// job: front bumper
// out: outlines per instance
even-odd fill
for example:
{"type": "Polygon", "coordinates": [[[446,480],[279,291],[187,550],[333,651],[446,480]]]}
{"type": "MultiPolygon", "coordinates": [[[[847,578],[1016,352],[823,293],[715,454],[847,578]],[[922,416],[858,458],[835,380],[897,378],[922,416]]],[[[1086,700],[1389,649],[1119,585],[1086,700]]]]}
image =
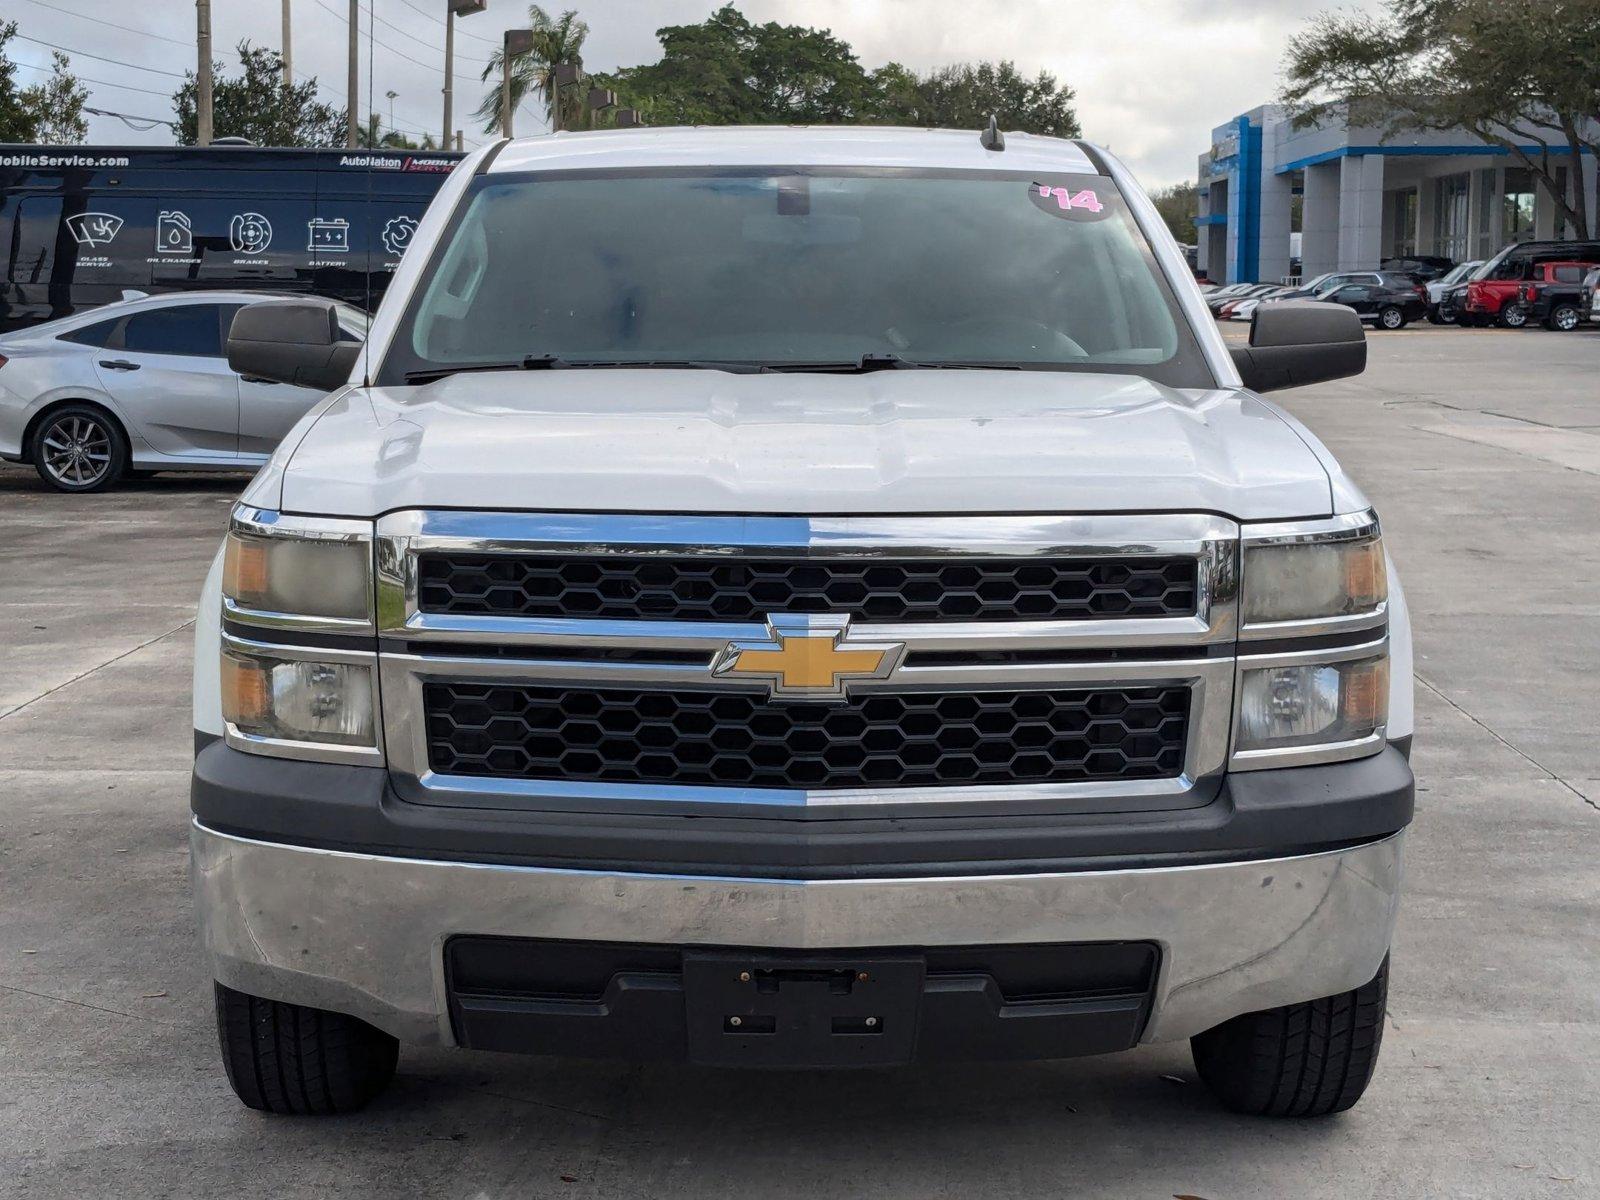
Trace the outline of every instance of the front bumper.
{"type": "Polygon", "coordinates": [[[1364,984],[1375,974],[1389,946],[1398,902],[1403,833],[1323,852],[1229,863],[996,875],[793,880],[586,870],[409,858],[281,844],[216,831],[196,821],[191,833],[192,871],[202,935],[216,979],[245,993],[353,1014],[409,1043],[454,1045],[444,944],[459,935],[706,947],[801,950],[1147,942],[1158,946],[1160,961],[1139,1041],[1183,1039],[1239,1014],[1329,995],[1364,984]]]}

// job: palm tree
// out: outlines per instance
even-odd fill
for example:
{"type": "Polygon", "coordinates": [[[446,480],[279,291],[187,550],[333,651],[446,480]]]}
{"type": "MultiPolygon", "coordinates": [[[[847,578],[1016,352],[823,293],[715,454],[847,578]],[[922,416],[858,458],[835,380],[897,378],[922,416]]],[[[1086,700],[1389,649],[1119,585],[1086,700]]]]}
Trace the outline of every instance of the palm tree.
{"type": "MultiPolygon", "coordinates": [[[[510,94],[513,111],[530,92],[536,93],[543,103],[547,119],[551,118],[559,103],[562,128],[579,127],[584,101],[577,87],[556,88],[556,68],[563,65],[582,66],[581,49],[589,31],[588,25],[577,18],[576,11],[566,11],[555,21],[539,4],[529,4],[529,26],[534,32],[533,47],[527,54],[514,58],[511,65],[510,94]]],[[[499,125],[500,89],[497,83],[485,96],[474,115],[482,121],[484,132],[494,132],[499,125]]],[[[501,79],[503,49],[495,49],[481,76],[484,81],[501,79]]]]}

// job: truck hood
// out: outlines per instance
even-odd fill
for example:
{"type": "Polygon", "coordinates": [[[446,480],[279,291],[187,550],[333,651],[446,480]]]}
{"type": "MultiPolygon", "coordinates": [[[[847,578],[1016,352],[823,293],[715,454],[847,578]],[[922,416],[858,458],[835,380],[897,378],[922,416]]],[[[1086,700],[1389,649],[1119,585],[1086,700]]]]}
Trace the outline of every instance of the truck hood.
{"type": "Polygon", "coordinates": [[[1133,376],[1032,371],[906,370],[859,374],[735,374],[706,370],[612,369],[459,374],[425,386],[352,390],[324,405],[293,449],[282,475],[281,506],[285,511],[364,517],[409,508],[796,514],[989,513],[1205,510],[1251,521],[1331,514],[1330,478],[1310,446],[1276,409],[1249,394],[1230,390],[1178,391],[1133,376]]]}

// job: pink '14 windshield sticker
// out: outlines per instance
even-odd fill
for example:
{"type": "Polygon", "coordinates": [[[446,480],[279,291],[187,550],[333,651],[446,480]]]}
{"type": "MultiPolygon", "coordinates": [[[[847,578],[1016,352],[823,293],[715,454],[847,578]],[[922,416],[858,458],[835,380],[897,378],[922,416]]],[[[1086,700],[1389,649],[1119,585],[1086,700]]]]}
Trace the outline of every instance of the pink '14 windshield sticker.
{"type": "Polygon", "coordinates": [[[1030,188],[1030,195],[1036,207],[1053,215],[1075,220],[1095,220],[1108,213],[1107,206],[1102,200],[1098,192],[1092,187],[1073,187],[1044,184],[1032,184],[1030,188]]]}

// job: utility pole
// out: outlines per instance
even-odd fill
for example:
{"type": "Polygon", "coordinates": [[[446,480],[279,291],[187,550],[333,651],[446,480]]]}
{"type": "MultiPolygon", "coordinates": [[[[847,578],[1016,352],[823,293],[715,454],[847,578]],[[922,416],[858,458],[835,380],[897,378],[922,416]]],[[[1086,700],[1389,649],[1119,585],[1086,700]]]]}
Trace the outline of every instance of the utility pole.
{"type": "Polygon", "coordinates": [[[359,143],[358,95],[359,89],[359,29],[360,7],[359,0],[350,0],[348,21],[347,120],[347,147],[356,148],[359,143]]]}
{"type": "Polygon", "coordinates": [[[197,146],[209,146],[213,137],[213,92],[210,0],[196,0],[197,14],[197,146]]]}
{"type": "Polygon", "coordinates": [[[503,42],[501,95],[500,100],[501,134],[508,139],[513,136],[513,106],[511,96],[512,63],[514,59],[528,53],[533,48],[534,32],[530,29],[505,30],[503,42]]]}
{"type": "Polygon", "coordinates": [[[291,15],[291,0],[281,0],[281,51],[283,74],[283,85],[286,92],[293,87],[291,15]]]}
{"type": "Polygon", "coordinates": [[[454,24],[456,16],[468,16],[485,10],[488,0],[446,0],[446,24],[443,99],[443,120],[441,145],[446,151],[450,147],[453,122],[454,36],[454,24]]]}

